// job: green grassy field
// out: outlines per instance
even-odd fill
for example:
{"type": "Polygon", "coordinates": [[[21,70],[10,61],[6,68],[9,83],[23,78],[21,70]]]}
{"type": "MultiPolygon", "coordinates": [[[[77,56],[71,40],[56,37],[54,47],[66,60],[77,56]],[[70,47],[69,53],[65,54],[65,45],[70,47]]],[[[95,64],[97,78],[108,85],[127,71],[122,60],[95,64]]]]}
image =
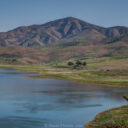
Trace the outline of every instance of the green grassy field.
{"type": "Polygon", "coordinates": [[[98,114],[95,119],[87,124],[86,125],[87,128],[128,128],[128,106],[121,106],[123,107],[111,109],[104,112],[98,114]]]}
{"type": "Polygon", "coordinates": [[[81,58],[76,58],[66,61],[62,61],[52,62],[42,65],[1,65],[0,67],[16,69],[21,70],[26,70],[37,71],[39,75],[32,76],[32,77],[49,78],[59,79],[68,80],[77,81],[95,84],[99,85],[116,86],[128,86],[128,64],[127,66],[128,60],[128,56],[123,56],[121,57],[109,57],[93,58],[89,59],[81,58]],[[83,68],[78,69],[74,69],[72,66],[68,66],[67,63],[70,61],[74,62],[79,59],[84,62],[85,61],[87,62],[87,66],[83,68]]]}

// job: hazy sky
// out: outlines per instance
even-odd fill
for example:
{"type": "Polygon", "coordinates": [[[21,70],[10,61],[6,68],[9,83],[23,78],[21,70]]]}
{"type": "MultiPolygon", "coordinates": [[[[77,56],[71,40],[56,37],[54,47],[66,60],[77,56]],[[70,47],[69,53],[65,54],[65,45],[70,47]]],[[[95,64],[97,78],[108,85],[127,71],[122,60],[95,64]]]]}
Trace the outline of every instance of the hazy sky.
{"type": "Polygon", "coordinates": [[[48,21],[54,20],[60,18],[71,16],[79,18],[91,23],[106,27],[111,26],[121,25],[122,26],[128,26],[128,0],[0,0],[0,31],[6,31],[15,28],[19,26],[29,25],[36,24],[42,24],[48,21]]]}

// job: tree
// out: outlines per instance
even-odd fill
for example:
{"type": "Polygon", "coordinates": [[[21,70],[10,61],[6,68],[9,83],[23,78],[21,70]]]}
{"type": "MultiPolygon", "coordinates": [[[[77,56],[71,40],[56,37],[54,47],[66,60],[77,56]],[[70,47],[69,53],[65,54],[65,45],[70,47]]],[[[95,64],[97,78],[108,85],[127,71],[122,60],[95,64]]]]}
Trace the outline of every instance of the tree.
{"type": "Polygon", "coordinates": [[[72,62],[68,62],[68,66],[71,66],[75,64],[72,62]]]}
{"type": "Polygon", "coordinates": [[[83,62],[82,65],[85,66],[88,64],[85,62],[83,62]]]}
{"type": "Polygon", "coordinates": [[[77,62],[76,60],[76,65],[79,66],[83,65],[82,64],[82,62],[78,60],[77,62]]]}

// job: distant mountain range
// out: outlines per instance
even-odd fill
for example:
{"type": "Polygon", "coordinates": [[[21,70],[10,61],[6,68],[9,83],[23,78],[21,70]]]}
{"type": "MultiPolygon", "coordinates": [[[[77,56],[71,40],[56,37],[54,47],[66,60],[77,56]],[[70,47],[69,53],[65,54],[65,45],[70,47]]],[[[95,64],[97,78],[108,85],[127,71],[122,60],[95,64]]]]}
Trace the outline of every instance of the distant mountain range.
{"type": "Polygon", "coordinates": [[[87,43],[94,44],[103,42],[104,40],[109,38],[109,41],[111,38],[120,37],[121,35],[128,34],[128,27],[121,27],[121,26],[106,28],[91,24],[76,18],[71,17],[67,17],[67,18],[57,20],[49,22],[45,24],[41,25],[36,25],[19,27],[13,30],[6,32],[4,32],[0,33],[0,46],[25,46],[29,47],[36,46],[40,46],[51,45],[61,43],[70,42],[74,41],[83,40],[87,43]]]}

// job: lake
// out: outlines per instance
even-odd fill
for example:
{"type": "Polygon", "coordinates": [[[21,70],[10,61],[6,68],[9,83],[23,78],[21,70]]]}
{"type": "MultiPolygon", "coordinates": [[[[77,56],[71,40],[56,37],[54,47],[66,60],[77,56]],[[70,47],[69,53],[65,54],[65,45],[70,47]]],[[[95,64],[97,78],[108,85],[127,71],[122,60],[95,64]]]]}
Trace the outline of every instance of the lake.
{"type": "Polygon", "coordinates": [[[28,74],[33,72],[26,72],[14,70],[10,70],[0,69],[0,128],[83,128],[83,125],[89,121],[93,120],[98,113],[113,107],[116,107],[127,104],[127,101],[124,100],[122,96],[123,94],[128,92],[128,88],[116,88],[96,86],[83,83],[74,82],[61,80],[47,79],[33,78],[27,77],[28,74]]]}

